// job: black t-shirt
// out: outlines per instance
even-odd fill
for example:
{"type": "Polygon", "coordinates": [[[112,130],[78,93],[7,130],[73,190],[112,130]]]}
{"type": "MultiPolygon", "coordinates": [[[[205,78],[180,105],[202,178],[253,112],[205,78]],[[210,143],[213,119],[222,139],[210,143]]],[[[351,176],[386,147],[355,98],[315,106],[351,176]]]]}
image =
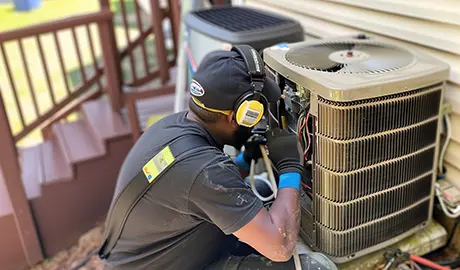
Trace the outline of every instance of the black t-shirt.
{"type": "Polygon", "coordinates": [[[264,205],[244,183],[236,164],[222,151],[223,147],[201,124],[186,118],[187,112],[180,112],[166,117],[151,126],[141,137],[130,151],[122,166],[117,183],[115,194],[118,194],[156,153],[179,137],[186,140],[193,135],[201,136],[211,147],[206,150],[194,153],[181,162],[177,163],[155,182],[151,188],[135,206],[128,218],[121,236],[106,263],[106,269],[166,269],[193,270],[202,269],[218,258],[224,250],[228,236],[248,223],[264,205]]]}

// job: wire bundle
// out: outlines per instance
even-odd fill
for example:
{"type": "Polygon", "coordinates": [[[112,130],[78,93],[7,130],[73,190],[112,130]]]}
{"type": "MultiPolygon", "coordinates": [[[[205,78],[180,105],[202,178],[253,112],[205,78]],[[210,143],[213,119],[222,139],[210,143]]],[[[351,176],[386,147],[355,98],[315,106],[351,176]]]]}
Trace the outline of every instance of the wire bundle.
{"type": "Polygon", "coordinates": [[[311,144],[311,139],[309,131],[308,122],[310,116],[310,112],[309,110],[305,116],[305,113],[302,113],[299,117],[297,125],[297,132],[298,138],[301,144],[304,151],[304,153],[303,151],[305,161],[308,161],[308,152],[310,148],[311,144]]]}
{"type": "MultiPolygon", "coordinates": [[[[307,163],[311,163],[312,162],[308,160],[308,151],[310,150],[311,144],[311,138],[309,130],[308,122],[310,117],[310,111],[303,111],[299,117],[298,119],[297,126],[297,135],[300,143],[303,150],[303,154],[305,162],[307,163]]],[[[308,185],[302,182],[302,187],[307,190],[307,192],[311,197],[312,193],[312,188],[308,185]]]]}

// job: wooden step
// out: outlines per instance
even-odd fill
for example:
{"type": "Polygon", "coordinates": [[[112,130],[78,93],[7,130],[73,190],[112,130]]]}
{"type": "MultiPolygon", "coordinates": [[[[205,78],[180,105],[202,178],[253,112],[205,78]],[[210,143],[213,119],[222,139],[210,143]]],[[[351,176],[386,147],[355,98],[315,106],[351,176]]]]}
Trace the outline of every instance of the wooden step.
{"type": "MultiPolygon", "coordinates": [[[[136,108],[139,121],[140,129],[143,130],[147,127],[148,120],[152,115],[168,115],[174,113],[174,107],[175,95],[173,94],[145,99],[140,100],[136,102],[136,108]]],[[[189,94],[185,94],[183,100],[184,108],[188,109],[189,94]]],[[[129,123],[128,116],[126,108],[123,108],[122,111],[123,118],[125,119],[126,123],[129,123]]],[[[128,128],[130,126],[127,124],[128,128]]]]}
{"type": "Polygon", "coordinates": [[[25,148],[18,149],[20,157],[20,162],[21,166],[22,174],[21,176],[26,194],[26,196],[29,200],[41,196],[41,184],[45,182],[43,167],[42,158],[42,144],[34,146],[25,148]]]}
{"type": "Polygon", "coordinates": [[[55,139],[49,141],[45,141],[42,145],[42,159],[44,175],[45,183],[51,183],[61,181],[69,181],[73,179],[73,173],[72,166],[68,163],[67,163],[63,152],[59,145],[58,141],[55,139]]]}
{"type": "Polygon", "coordinates": [[[96,100],[85,102],[82,106],[82,112],[91,130],[96,138],[104,145],[106,140],[123,136],[131,134],[129,130],[125,125],[120,115],[112,111],[111,105],[109,101],[105,98],[101,98],[96,100]]]}
{"type": "Polygon", "coordinates": [[[99,140],[96,140],[85,119],[72,122],[55,124],[52,126],[54,134],[68,164],[73,164],[85,161],[102,156],[105,154],[104,148],[102,144],[99,140]]]}

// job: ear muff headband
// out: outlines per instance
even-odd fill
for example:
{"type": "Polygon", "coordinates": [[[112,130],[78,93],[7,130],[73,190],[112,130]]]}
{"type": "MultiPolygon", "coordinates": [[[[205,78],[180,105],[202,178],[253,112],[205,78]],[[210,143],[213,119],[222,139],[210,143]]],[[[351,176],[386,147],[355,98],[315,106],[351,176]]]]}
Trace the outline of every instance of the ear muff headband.
{"type": "Polygon", "coordinates": [[[257,51],[249,45],[234,45],[231,50],[236,52],[243,58],[249,73],[251,80],[252,91],[249,92],[242,95],[235,104],[235,119],[239,125],[247,127],[253,127],[262,119],[264,112],[264,105],[260,102],[261,96],[265,98],[262,93],[263,85],[264,87],[265,72],[262,59],[257,51]]]}

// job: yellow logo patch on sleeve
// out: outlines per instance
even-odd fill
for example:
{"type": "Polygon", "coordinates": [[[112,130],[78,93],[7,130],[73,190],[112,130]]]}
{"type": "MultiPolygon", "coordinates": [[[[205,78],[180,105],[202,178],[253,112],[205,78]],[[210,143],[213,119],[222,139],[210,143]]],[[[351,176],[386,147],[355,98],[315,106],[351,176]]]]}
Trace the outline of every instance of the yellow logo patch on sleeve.
{"type": "Polygon", "coordinates": [[[156,155],[144,165],[143,170],[144,174],[146,177],[149,183],[150,183],[156,179],[160,173],[166,169],[166,168],[172,164],[175,159],[175,158],[172,153],[169,146],[167,146],[164,148],[156,155]]]}

